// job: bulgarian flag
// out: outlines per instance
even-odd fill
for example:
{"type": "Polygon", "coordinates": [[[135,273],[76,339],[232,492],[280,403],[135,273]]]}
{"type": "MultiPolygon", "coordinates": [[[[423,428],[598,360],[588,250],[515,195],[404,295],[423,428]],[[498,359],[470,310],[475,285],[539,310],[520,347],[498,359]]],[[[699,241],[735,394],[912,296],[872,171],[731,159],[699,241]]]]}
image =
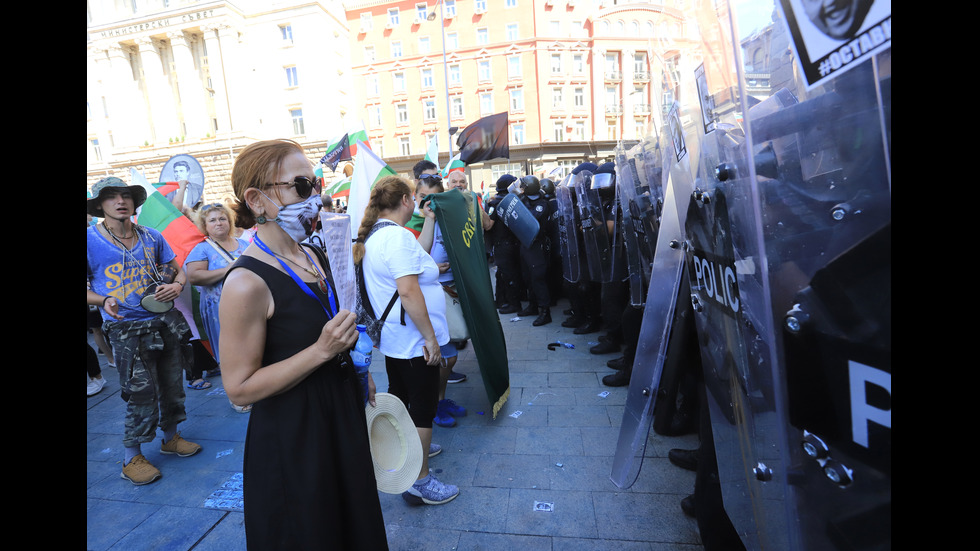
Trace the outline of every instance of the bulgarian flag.
{"type": "Polygon", "coordinates": [[[349,197],[352,178],[348,177],[337,181],[326,191],[333,198],[345,198],[349,197]]]}
{"type": "Polygon", "coordinates": [[[136,170],[131,168],[132,183],[143,186],[147,193],[147,199],[137,212],[137,220],[140,225],[159,230],[176,255],[178,264],[182,266],[189,252],[199,243],[203,241],[205,237],[191,220],[182,214],[164,195],[164,190],[171,191],[167,188],[172,184],[176,190],[176,182],[159,184],[159,189],[151,184],[140,174],[136,170]]]}
{"type": "Polygon", "coordinates": [[[438,136],[437,134],[432,137],[429,143],[427,152],[424,157],[424,160],[427,160],[433,163],[437,166],[439,166],[438,155],[439,157],[438,142],[438,136]]]}
{"type": "Polygon", "coordinates": [[[370,149],[365,142],[358,140],[357,145],[357,153],[354,160],[354,170],[350,180],[348,195],[347,212],[351,219],[351,240],[357,239],[357,234],[364,211],[368,204],[371,190],[376,182],[386,176],[398,174],[370,149]]]}
{"type": "Polygon", "coordinates": [[[460,160],[460,153],[451,158],[441,172],[444,179],[447,178],[450,172],[464,170],[467,165],[460,160]]]}
{"type": "Polygon", "coordinates": [[[361,122],[359,129],[348,132],[348,138],[350,146],[350,155],[355,158],[358,150],[358,144],[362,143],[365,148],[371,149],[368,135],[364,126],[361,122]]]}

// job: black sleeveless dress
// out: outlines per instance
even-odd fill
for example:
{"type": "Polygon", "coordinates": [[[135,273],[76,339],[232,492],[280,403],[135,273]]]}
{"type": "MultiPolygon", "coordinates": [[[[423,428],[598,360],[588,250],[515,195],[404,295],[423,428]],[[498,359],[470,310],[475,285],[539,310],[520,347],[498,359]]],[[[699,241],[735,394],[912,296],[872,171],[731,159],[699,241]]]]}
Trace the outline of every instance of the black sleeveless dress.
{"type": "MultiPolygon", "coordinates": [[[[251,550],[388,550],[384,524],[369,446],[364,404],[359,382],[351,362],[335,359],[323,365],[289,391],[256,402],[251,410],[244,450],[243,470],[244,516],[247,548],[251,550]]],[[[263,366],[288,358],[315,342],[328,318],[322,307],[302,290],[290,276],[251,257],[241,256],[233,267],[248,269],[266,281],[274,299],[275,313],[268,321],[263,366]]],[[[308,284],[326,305],[326,299],[315,284],[308,284]]]]}

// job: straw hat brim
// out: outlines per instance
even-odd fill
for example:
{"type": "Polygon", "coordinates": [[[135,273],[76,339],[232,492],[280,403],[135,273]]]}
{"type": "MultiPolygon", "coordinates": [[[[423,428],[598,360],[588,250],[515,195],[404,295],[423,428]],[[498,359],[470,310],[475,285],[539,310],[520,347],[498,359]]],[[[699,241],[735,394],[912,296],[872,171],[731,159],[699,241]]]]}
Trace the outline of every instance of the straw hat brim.
{"type": "Polygon", "coordinates": [[[399,398],[389,393],[376,393],[376,406],[366,405],[367,424],[370,446],[378,490],[390,494],[400,494],[409,489],[417,479],[423,462],[422,447],[418,432],[406,408],[399,398]]]}

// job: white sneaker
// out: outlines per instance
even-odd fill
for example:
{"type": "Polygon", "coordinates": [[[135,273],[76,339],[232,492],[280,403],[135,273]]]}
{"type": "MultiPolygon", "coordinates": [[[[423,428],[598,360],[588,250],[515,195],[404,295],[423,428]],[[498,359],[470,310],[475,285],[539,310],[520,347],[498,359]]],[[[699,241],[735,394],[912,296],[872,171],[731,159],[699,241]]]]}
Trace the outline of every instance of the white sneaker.
{"type": "Polygon", "coordinates": [[[106,383],[106,379],[103,377],[96,378],[90,378],[87,387],[87,396],[91,396],[97,394],[102,390],[106,383]]]}

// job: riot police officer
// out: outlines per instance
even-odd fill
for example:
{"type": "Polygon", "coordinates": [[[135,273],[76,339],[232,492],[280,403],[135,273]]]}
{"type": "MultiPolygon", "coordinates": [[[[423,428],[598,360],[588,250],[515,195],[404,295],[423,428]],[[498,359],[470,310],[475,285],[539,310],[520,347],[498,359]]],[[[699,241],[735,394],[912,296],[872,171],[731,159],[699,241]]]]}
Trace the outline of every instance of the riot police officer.
{"type": "Polygon", "coordinates": [[[492,245],[494,262],[497,268],[497,285],[502,288],[502,296],[505,302],[498,311],[501,314],[518,313],[521,309],[521,295],[522,281],[520,265],[520,243],[515,234],[503,223],[498,214],[499,204],[508,193],[508,186],[518,179],[514,175],[504,174],[496,182],[497,195],[487,203],[486,210],[491,222],[488,232],[492,245]]]}
{"type": "MultiPolygon", "coordinates": [[[[600,286],[599,282],[590,281],[584,272],[579,281],[575,283],[564,282],[569,298],[571,315],[561,323],[562,327],[573,328],[573,334],[586,334],[598,331],[600,327],[601,306],[600,299],[600,286]]],[[[593,173],[598,169],[598,165],[587,161],[578,165],[570,172],[573,176],[585,171],[593,173]]],[[[579,250],[584,250],[582,243],[582,230],[579,226],[577,237],[580,243],[579,250]]],[[[574,194],[572,202],[576,201],[574,194]]]]}
{"type": "Polygon", "coordinates": [[[549,277],[548,284],[553,306],[562,295],[562,273],[559,228],[559,219],[560,215],[557,201],[554,181],[548,178],[540,179],[541,192],[548,201],[552,216],[548,219],[547,232],[551,246],[551,252],[548,271],[549,277]]]}
{"type": "Polygon", "coordinates": [[[521,243],[520,254],[525,281],[529,288],[529,306],[521,311],[519,315],[538,315],[531,325],[540,326],[551,322],[551,296],[549,287],[548,270],[551,259],[551,242],[548,230],[549,222],[552,218],[551,204],[542,194],[539,179],[531,174],[521,178],[520,184],[523,190],[521,200],[537,221],[540,229],[528,247],[521,243]]]}

